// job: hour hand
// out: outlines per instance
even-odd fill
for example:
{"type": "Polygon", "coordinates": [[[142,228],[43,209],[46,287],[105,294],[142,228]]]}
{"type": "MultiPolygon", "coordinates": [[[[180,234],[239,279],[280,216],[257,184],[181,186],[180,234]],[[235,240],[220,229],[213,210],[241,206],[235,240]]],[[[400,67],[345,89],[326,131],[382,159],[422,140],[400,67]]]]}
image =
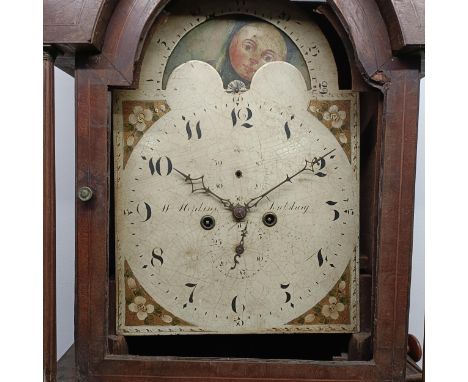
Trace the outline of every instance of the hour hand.
{"type": "Polygon", "coordinates": [[[242,254],[243,254],[245,250],[244,243],[245,236],[247,235],[247,228],[248,222],[246,222],[246,224],[244,228],[241,232],[241,239],[239,243],[235,248],[235,253],[234,258],[233,260],[234,264],[230,269],[232,270],[236,268],[237,264],[239,264],[238,258],[240,258],[242,254]]]}
{"type": "Polygon", "coordinates": [[[185,181],[191,184],[192,189],[192,193],[200,192],[201,193],[205,193],[210,195],[219,201],[227,208],[231,210],[234,210],[234,205],[229,199],[223,198],[211,190],[205,183],[204,179],[204,175],[194,178],[190,174],[186,174],[176,168],[173,168],[175,171],[185,178],[185,181]]]}

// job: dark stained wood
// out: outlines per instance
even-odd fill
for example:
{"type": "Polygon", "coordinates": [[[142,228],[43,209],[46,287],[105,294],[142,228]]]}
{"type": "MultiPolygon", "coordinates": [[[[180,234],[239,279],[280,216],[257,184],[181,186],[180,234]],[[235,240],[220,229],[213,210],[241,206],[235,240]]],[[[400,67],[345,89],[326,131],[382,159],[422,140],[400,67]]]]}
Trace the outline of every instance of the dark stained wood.
{"type": "MultiPolygon", "coordinates": [[[[57,382],[73,382],[77,381],[75,373],[75,347],[73,344],[68,351],[61,358],[58,363],[57,372],[57,382]]],[[[421,370],[418,365],[414,363],[415,362],[408,358],[406,366],[406,382],[418,382],[423,381],[421,373],[421,370]]]]}
{"type": "Polygon", "coordinates": [[[45,44],[60,44],[63,51],[72,50],[99,50],[102,46],[103,39],[108,21],[118,0],[44,0],[43,5],[43,40],[45,44]]]}
{"type": "MultiPolygon", "coordinates": [[[[71,50],[81,49],[101,49],[106,25],[118,0],[80,0],[76,1],[58,0],[44,0],[43,22],[44,26],[44,43],[67,44],[71,50]]],[[[383,19],[386,23],[391,44],[394,51],[417,48],[421,48],[425,42],[425,25],[424,0],[376,0],[381,12],[383,19]]]]}
{"type": "Polygon", "coordinates": [[[92,57],[86,62],[86,67],[94,70],[99,73],[104,83],[108,82],[115,86],[135,86],[137,85],[134,73],[147,34],[159,13],[170,0],[141,0],[139,1],[123,1],[118,4],[109,23],[103,47],[101,54],[92,57]]]}
{"type": "Polygon", "coordinates": [[[420,343],[414,335],[410,334],[408,336],[408,346],[407,351],[408,355],[413,361],[417,362],[421,360],[423,352],[423,350],[420,343]]]}
{"type": "Polygon", "coordinates": [[[75,355],[75,346],[74,343],[60,359],[57,364],[57,382],[76,382],[75,355]]]}
{"type": "Polygon", "coordinates": [[[55,180],[55,146],[54,101],[54,63],[56,51],[49,46],[44,46],[43,61],[43,142],[44,147],[43,158],[43,336],[43,359],[44,381],[49,382],[55,381],[56,371],[56,249],[56,218],[55,213],[56,209],[55,180]]]}
{"type": "MultiPolygon", "coordinates": [[[[357,359],[368,349],[372,350],[373,359],[369,361],[318,361],[152,357],[125,355],[123,338],[115,337],[114,328],[108,324],[115,317],[109,309],[109,299],[113,297],[113,284],[109,282],[110,182],[110,152],[111,132],[108,108],[108,89],[113,86],[130,87],[137,85],[137,68],[147,34],[167,1],[153,0],[124,0],[117,4],[108,22],[104,16],[92,25],[108,25],[100,52],[89,53],[79,52],[76,60],[77,160],[76,187],[89,186],[94,190],[94,198],[88,203],[77,202],[76,287],[76,343],[77,373],[83,381],[244,381],[315,381],[401,382],[405,381],[409,284],[411,250],[419,81],[419,65],[417,61],[393,55],[396,30],[389,27],[388,14],[382,11],[382,1],[368,0],[329,0],[328,16],[347,48],[353,71],[353,86],[366,91],[363,103],[373,110],[363,114],[365,130],[363,134],[375,134],[367,138],[368,160],[363,168],[361,188],[365,202],[363,211],[371,217],[364,228],[363,255],[366,260],[361,271],[361,282],[370,295],[365,295],[366,309],[375,312],[374,319],[360,322],[364,330],[352,340],[357,359]],[[370,340],[366,333],[371,333],[370,345],[360,346],[370,340]]],[[[56,27],[49,37],[53,43],[63,43],[56,27]]],[[[70,42],[70,49],[80,49],[79,43],[70,42]]],[[[72,33],[77,33],[73,23],[68,19],[72,33]]],[[[96,5],[99,1],[80,2],[96,5]]]]}
{"type": "MultiPolygon", "coordinates": [[[[354,50],[352,44],[347,35],[347,33],[337,16],[328,5],[320,5],[315,10],[315,12],[324,16],[333,28],[339,37],[344,46],[348,60],[350,65],[351,79],[352,84],[351,89],[358,92],[368,92],[373,90],[363,79],[360,68],[356,65],[356,61],[354,57],[354,50]]],[[[367,126],[367,122],[365,118],[361,123],[361,131],[367,126]]],[[[373,110],[376,108],[367,108],[364,110],[373,110]]]]}
{"type": "Polygon", "coordinates": [[[73,77],[75,76],[75,53],[66,52],[65,53],[58,56],[55,62],[55,66],[59,68],[65,72],[66,73],[73,77]]]}
{"type": "Polygon", "coordinates": [[[109,281],[109,296],[108,300],[109,310],[109,315],[110,319],[108,323],[108,351],[110,354],[121,355],[128,354],[128,349],[126,340],[124,336],[118,335],[116,333],[116,320],[111,318],[116,317],[116,284],[114,280],[109,281]]]}
{"type": "Polygon", "coordinates": [[[407,358],[406,369],[406,382],[422,382],[424,381],[423,377],[423,373],[421,369],[416,363],[416,362],[409,357],[407,358]]]}
{"type": "Polygon", "coordinates": [[[361,332],[353,334],[349,344],[348,355],[347,360],[352,361],[357,361],[368,360],[372,359],[372,353],[371,346],[372,338],[370,332],[363,332],[361,329],[361,332]]]}
{"type": "Polygon", "coordinates": [[[424,0],[410,0],[406,1],[394,0],[377,0],[380,9],[387,26],[393,51],[400,53],[404,51],[420,50],[424,47],[425,41],[425,17],[424,0]]]}
{"type": "Polygon", "coordinates": [[[373,325],[372,321],[373,315],[371,314],[373,310],[372,308],[373,304],[372,298],[373,292],[373,283],[372,270],[367,274],[361,271],[359,282],[360,302],[360,328],[361,332],[366,333],[370,333],[373,329],[373,325]]]}
{"type": "Polygon", "coordinates": [[[99,78],[89,71],[76,69],[77,103],[77,136],[76,183],[77,187],[88,186],[93,190],[94,196],[88,203],[78,202],[76,208],[77,230],[76,253],[76,277],[75,320],[77,361],[79,366],[78,370],[83,375],[88,374],[88,363],[105,357],[107,342],[106,330],[108,317],[107,312],[107,301],[108,297],[107,278],[109,215],[108,205],[109,201],[109,151],[110,133],[107,122],[107,87],[103,85],[99,78]]]}
{"type": "MultiPolygon", "coordinates": [[[[73,382],[77,381],[76,377],[75,364],[75,347],[73,344],[68,351],[61,358],[58,363],[57,374],[57,382],[73,382]]],[[[423,381],[421,373],[421,370],[418,365],[414,363],[415,362],[408,358],[406,365],[406,382],[419,382],[423,381]]]]}
{"type": "Polygon", "coordinates": [[[405,365],[408,310],[413,223],[414,189],[416,158],[417,122],[418,115],[419,75],[418,67],[388,71],[388,76],[391,80],[391,85],[387,84],[385,95],[385,119],[383,123],[383,148],[381,158],[382,173],[380,189],[381,195],[379,203],[378,260],[377,268],[378,284],[376,291],[376,319],[378,323],[375,332],[374,351],[376,363],[385,363],[384,376],[392,375],[395,379],[400,378],[405,365]]]}
{"type": "Polygon", "coordinates": [[[336,14],[344,28],[348,33],[355,51],[355,57],[357,65],[361,68],[361,73],[366,79],[370,79],[392,56],[389,37],[381,14],[374,0],[356,0],[351,2],[346,0],[331,0],[330,5],[336,14]]]}

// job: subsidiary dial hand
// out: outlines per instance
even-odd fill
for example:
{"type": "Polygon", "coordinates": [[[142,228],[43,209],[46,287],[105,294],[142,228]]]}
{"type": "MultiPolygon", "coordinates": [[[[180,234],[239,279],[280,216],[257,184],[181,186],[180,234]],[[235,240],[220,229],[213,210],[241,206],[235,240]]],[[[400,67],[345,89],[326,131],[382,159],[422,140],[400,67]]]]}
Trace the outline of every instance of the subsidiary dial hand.
{"type": "Polygon", "coordinates": [[[188,175],[179,170],[174,168],[175,171],[184,177],[186,182],[190,182],[192,189],[191,193],[200,192],[208,194],[212,196],[223,204],[227,208],[233,211],[235,207],[232,202],[228,199],[223,198],[213,192],[210,188],[205,185],[204,180],[204,175],[196,178],[192,178],[189,173],[188,175]]]}
{"type": "Polygon", "coordinates": [[[245,208],[248,210],[252,208],[257,206],[260,201],[269,194],[284,184],[288,182],[292,183],[292,179],[294,178],[303,172],[308,171],[314,172],[314,166],[317,165],[319,166],[318,170],[324,169],[325,163],[325,159],[323,159],[332,153],[337,149],[333,149],[319,158],[315,158],[311,161],[305,160],[305,164],[304,167],[291,176],[286,175],[286,179],[262,194],[256,197],[251,199],[245,204],[245,208]]]}
{"type": "Polygon", "coordinates": [[[231,268],[231,270],[235,269],[237,265],[238,264],[239,264],[238,258],[240,258],[242,254],[243,254],[245,250],[244,245],[244,239],[248,232],[247,231],[247,226],[248,222],[246,222],[246,224],[244,228],[241,232],[241,239],[239,243],[235,248],[234,264],[231,268]]]}

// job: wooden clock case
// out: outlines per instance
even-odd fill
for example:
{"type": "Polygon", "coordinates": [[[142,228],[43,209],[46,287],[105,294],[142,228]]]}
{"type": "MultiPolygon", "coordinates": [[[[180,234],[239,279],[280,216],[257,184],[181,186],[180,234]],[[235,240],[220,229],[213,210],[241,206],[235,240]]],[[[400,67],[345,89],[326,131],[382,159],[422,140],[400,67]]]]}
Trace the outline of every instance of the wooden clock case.
{"type": "MultiPolygon", "coordinates": [[[[153,0],[85,0],[74,2],[44,0],[44,48],[45,216],[45,227],[55,227],[53,91],[53,63],[75,76],[76,86],[76,189],[86,185],[94,191],[91,201],[76,203],[76,280],[75,325],[77,381],[285,381],[370,381],[404,381],[406,360],[418,111],[421,52],[424,46],[423,1],[365,0],[331,0],[327,2],[309,2],[300,4],[319,25],[329,41],[337,63],[341,88],[360,92],[361,117],[360,238],[360,290],[361,332],[355,334],[248,335],[199,337],[195,336],[130,338],[116,335],[115,320],[115,288],[113,231],[112,135],[110,89],[138,87],[138,69],[152,25],[169,1],[153,0]]],[[[46,381],[55,379],[55,229],[49,229],[45,231],[44,250],[45,324],[44,359],[46,381]]]]}

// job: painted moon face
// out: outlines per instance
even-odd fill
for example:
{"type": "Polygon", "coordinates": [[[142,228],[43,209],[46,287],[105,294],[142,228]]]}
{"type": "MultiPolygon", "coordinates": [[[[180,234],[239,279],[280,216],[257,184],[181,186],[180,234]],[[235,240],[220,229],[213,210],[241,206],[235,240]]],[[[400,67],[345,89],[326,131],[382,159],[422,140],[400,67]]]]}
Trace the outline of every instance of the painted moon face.
{"type": "Polygon", "coordinates": [[[233,37],[230,44],[229,53],[231,64],[238,75],[244,80],[251,81],[253,76],[260,67],[267,63],[277,61],[286,61],[287,49],[285,41],[280,32],[273,26],[267,23],[261,22],[253,22],[247,24],[240,29],[233,37]]]}

